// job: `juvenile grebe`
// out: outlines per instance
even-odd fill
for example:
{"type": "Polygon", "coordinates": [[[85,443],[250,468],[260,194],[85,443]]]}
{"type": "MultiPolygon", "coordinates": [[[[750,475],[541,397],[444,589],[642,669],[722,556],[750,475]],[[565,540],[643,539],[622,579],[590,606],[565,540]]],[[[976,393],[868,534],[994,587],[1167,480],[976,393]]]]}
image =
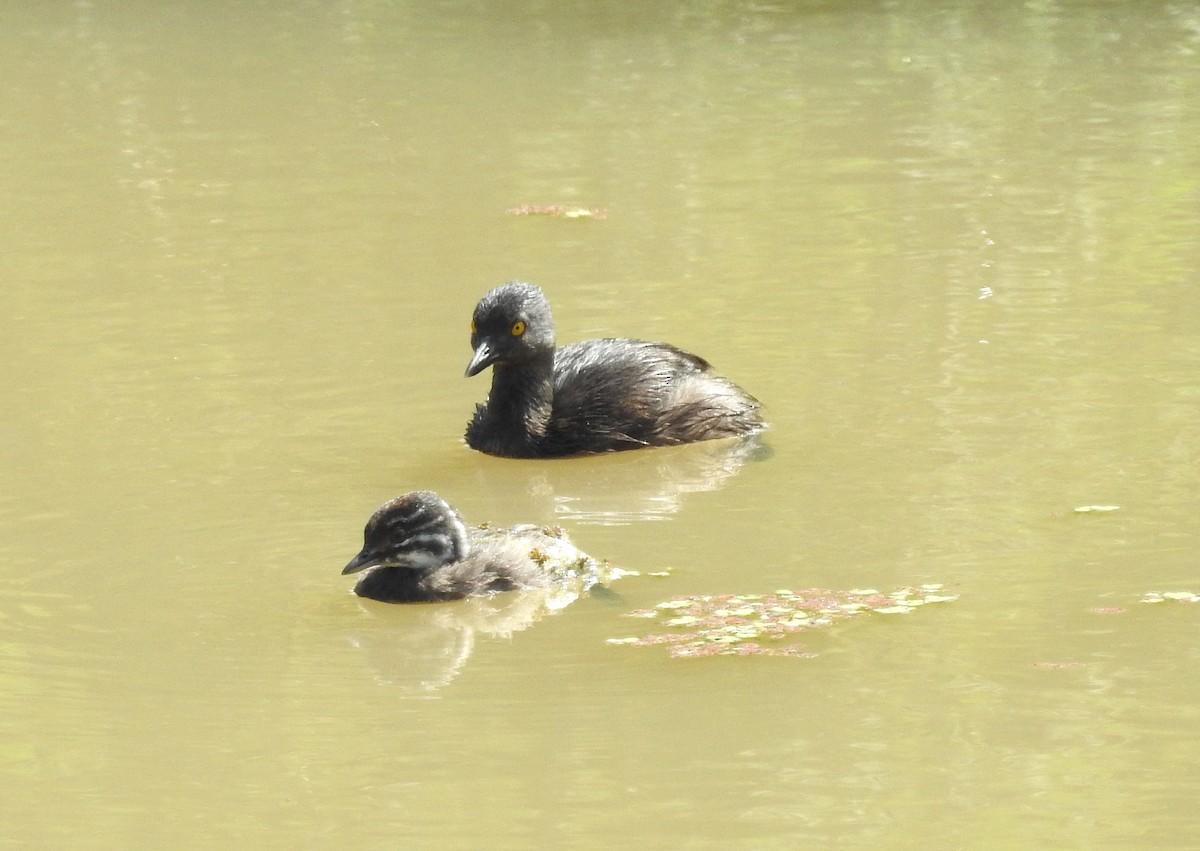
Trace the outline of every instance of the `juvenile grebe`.
{"type": "Polygon", "coordinates": [[[414,491],[386,502],[372,516],[365,527],[363,548],[342,570],[343,575],[366,570],[353,589],[360,596],[387,602],[434,602],[522,589],[544,588],[558,582],[574,582],[586,589],[600,580],[606,566],[576,548],[562,530],[525,526],[501,529],[467,526],[458,512],[432,491],[414,491]]]}

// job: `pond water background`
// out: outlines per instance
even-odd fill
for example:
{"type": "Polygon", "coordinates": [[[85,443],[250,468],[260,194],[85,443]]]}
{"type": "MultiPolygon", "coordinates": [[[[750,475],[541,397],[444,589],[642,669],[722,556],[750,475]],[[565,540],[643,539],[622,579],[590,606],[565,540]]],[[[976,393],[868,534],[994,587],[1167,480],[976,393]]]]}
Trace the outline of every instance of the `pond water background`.
{"type": "Polygon", "coordinates": [[[1200,6],[1190,2],[592,3],[234,2],[158,4],[101,1],[10,6],[0,27],[0,372],[5,402],[0,428],[0,842],[4,847],[555,847],[1196,848],[1200,791],[1200,604],[1138,602],[1147,591],[1200,591],[1200,6]],[[545,463],[487,458],[464,448],[460,434],[488,379],[464,380],[470,310],[483,291],[513,277],[541,283],[554,306],[561,341],[614,334],[667,340],[700,353],[763,400],[772,429],[747,457],[719,444],[545,463]],[[437,489],[473,521],[561,523],[585,550],[644,573],[550,615],[523,600],[412,608],[360,602],[338,570],[360,546],[362,523],[382,500],[415,487],[437,489]],[[806,637],[813,658],[670,659],[664,649],[605,644],[651,627],[624,614],[682,594],[760,593],[782,588],[890,588],[942,582],[961,598],[904,616],[859,618],[806,637]],[[566,204],[608,211],[601,220],[506,215],[519,204],[566,204]]]}

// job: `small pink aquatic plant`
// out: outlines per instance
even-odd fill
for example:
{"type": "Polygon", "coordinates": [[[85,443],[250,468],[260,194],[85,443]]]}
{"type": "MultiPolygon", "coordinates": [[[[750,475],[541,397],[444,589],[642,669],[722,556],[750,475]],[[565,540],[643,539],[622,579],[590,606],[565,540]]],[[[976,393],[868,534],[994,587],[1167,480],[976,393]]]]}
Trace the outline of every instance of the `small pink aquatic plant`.
{"type": "Polygon", "coordinates": [[[873,589],[842,591],[825,589],[783,590],[768,594],[679,596],[653,607],[632,612],[628,616],[654,620],[668,628],[648,635],[609,639],[607,643],[640,646],[666,645],[673,659],[720,655],[813,656],[790,638],[796,634],[851,618],[871,614],[905,614],[925,604],[955,600],[955,596],[942,594],[942,585],[931,584],[901,589],[885,594],[873,589]]]}

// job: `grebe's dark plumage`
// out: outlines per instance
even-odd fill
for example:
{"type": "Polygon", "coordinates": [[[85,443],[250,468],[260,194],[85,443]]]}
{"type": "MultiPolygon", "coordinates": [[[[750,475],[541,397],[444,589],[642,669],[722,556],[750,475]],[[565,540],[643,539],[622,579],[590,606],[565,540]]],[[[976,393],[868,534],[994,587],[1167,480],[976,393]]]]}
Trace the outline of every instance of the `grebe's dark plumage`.
{"type": "Polygon", "coordinates": [[[360,596],[387,602],[435,602],[513,590],[544,588],[559,582],[573,581],[587,587],[599,580],[605,566],[574,547],[562,530],[523,526],[502,530],[467,526],[458,512],[432,491],[415,491],[388,501],[373,514],[365,527],[363,548],[342,570],[343,575],[365,571],[353,590],[360,596]]]}
{"type": "Polygon", "coordinates": [[[528,458],[565,456],[653,446],[663,446],[750,434],[764,427],[758,401],[735,384],[715,374],[706,360],[667,344],[626,339],[600,339],[577,342],[556,349],[553,322],[548,302],[538,286],[514,281],[493,289],[480,300],[473,313],[471,343],[474,353],[465,373],[470,378],[492,365],[493,384],[487,402],[478,406],[465,435],[470,447],[494,455],[528,458]]]}

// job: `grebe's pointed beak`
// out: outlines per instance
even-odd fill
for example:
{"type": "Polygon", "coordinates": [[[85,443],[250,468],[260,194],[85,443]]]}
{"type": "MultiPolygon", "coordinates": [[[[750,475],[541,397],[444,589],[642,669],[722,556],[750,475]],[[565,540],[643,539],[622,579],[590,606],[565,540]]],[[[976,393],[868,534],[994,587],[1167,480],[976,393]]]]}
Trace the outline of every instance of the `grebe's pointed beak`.
{"type": "Polygon", "coordinates": [[[487,339],[481,339],[469,363],[465,373],[465,377],[473,377],[493,363],[496,358],[495,352],[487,339]]]}
{"type": "Polygon", "coordinates": [[[368,567],[374,566],[380,562],[380,558],[379,554],[371,552],[365,549],[355,556],[341,571],[342,575],[352,574],[360,571],[368,567]]]}

